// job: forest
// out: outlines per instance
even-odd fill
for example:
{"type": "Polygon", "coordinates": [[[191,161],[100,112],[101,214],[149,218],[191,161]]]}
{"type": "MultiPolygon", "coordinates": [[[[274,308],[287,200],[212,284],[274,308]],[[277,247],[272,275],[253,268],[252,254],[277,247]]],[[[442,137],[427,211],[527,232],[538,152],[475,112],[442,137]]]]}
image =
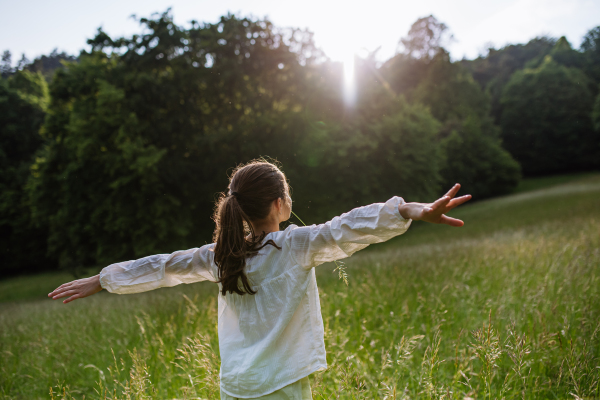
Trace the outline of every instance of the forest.
{"type": "Polygon", "coordinates": [[[375,52],[355,59],[356,102],[349,104],[344,98],[342,63],[331,62],[315,45],[311,31],[276,27],[269,20],[227,15],[215,23],[191,21],[187,27],[176,26],[169,10],[140,20],[140,32],[130,37],[112,38],[100,28],[77,57],[56,51],[30,61],[23,56],[14,66],[10,52],[4,51],[0,68],[0,170],[0,277],[62,268],[76,273],[80,268],[104,266],[114,262],[203,245],[211,241],[213,204],[218,193],[226,189],[229,172],[237,165],[261,156],[279,163],[291,182],[294,210],[306,223],[320,223],[351,208],[399,195],[410,201],[430,201],[458,181],[477,200],[511,193],[522,178],[600,170],[600,26],[588,31],[577,49],[564,38],[536,37],[525,43],[490,49],[476,59],[452,61],[446,47],[449,28],[433,16],[421,17],[399,41],[398,54],[380,63],[375,52]]]}

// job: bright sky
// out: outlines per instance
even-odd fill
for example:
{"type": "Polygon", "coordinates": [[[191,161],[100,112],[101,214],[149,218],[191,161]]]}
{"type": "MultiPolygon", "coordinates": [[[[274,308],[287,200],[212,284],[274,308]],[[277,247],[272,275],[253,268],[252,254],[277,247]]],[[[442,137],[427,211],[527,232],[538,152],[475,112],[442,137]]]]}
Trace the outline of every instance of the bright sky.
{"type": "Polygon", "coordinates": [[[448,26],[456,41],[448,47],[453,59],[473,58],[486,49],[486,44],[493,43],[497,48],[508,43],[524,43],[538,35],[547,34],[557,37],[564,35],[578,49],[583,35],[590,29],[600,24],[600,0],[498,0],[492,1],[470,0],[368,0],[309,0],[291,2],[279,0],[105,0],[96,2],[77,0],[0,0],[0,51],[11,50],[14,63],[24,53],[31,60],[37,56],[50,53],[55,47],[70,54],[78,54],[80,49],[87,48],[86,39],[93,37],[99,25],[113,37],[141,32],[138,23],[128,16],[149,17],[154,12],[162,12],[171,6],[176,24],[188,27],[188,21],[195,19],[201,22],[214,22],[229,11],[241,16],[268,17],[276,26],[307,28],[313,32],[316,44],[334,61],[349,60],[354,52],[371,51],[381,46],[377,59],[384,61],[393,55],[400,38],[406,35],[412,23],[421,17],[431,14],[448,26]]]}

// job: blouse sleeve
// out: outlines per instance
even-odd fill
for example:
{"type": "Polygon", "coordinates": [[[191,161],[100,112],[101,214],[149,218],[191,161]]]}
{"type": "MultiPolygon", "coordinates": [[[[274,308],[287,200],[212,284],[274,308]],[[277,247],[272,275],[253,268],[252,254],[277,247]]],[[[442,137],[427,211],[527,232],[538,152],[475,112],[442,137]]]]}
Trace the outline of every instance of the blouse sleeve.
{"type": "Polygon", "coordinates": [[[105,267],[100,273],[100,283],[103,288],[112,293],[125,294],[142,292],[164,287],[169,287],[184,283],[192,283],[207,280],[215,282],[216,280],[212,272],[211,265],[214,255],[213,251],[214,243],[202,247],[179,251],[169,254],[158,254],[135,260],[117,263],[105,267]]]}
{"type": "Polygon", "coordinates": [[[403,233],[408,229],[412,220],[403,218],[400,214],[398,207],[405,202],[401,197],[396,196],[384,203],[378,203],[356,208],[323,224],[296,228],[290,231],[289,238],[290,251],[297,262],[306,268],[311,268],[326,262],[333,261],[345,258],[373,243],[383,242],[403,233]]]}

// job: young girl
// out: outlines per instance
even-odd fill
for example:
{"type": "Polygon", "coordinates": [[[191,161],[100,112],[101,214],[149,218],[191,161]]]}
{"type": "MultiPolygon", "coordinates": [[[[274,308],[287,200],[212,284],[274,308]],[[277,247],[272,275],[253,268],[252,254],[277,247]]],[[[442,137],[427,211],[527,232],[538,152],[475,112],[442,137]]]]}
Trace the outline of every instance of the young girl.
{"type": "Polygon", "coordinates": [[[413,219],[460,227],[464,222],[443,215],[451,209],[469,200],[471,195],[454,198],[460,187],[457,183],[445,196],[430,204],[406,203],[398,196],[384,202],[356,208],[324,224],[301,227],[292,224],[284,231],[279,231],[279,224],[291,217],[291,200],[285,175],[272,163],[255,161],[235,169],[230,181],[228,194],[222,194],[217,204],[214,216],[216,224],[214,243],[197,248],[113,264],[103,269],[98,275],[64,284],[48,295],[54,299],[69,297],[64,303],[91,295],[103,289],[119,294],[143,292],[154,289],[207,280],[217,283],[219,287],[218,318],[218,331],[221,360],[220,382],[222,399],[249,398],[274,399],[312,399],[308,375],[327,368],[323,324],[314,267],[326,262],[345,258],[373,243],[383,242],[406,231],[413,219]]]}

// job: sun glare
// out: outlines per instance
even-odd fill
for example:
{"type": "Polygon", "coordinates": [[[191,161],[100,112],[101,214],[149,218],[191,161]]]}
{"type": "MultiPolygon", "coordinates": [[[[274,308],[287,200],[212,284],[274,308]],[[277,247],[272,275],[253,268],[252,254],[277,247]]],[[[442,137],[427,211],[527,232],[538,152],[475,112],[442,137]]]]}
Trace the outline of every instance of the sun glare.
{"type": "Polygon", "coordinates": [[[349,52],[347,56],[342,60],[343,66],[343,85],[344,101],[347,106],[354,106],[356,99],[355,69],[355,52],[349,52]]]}

